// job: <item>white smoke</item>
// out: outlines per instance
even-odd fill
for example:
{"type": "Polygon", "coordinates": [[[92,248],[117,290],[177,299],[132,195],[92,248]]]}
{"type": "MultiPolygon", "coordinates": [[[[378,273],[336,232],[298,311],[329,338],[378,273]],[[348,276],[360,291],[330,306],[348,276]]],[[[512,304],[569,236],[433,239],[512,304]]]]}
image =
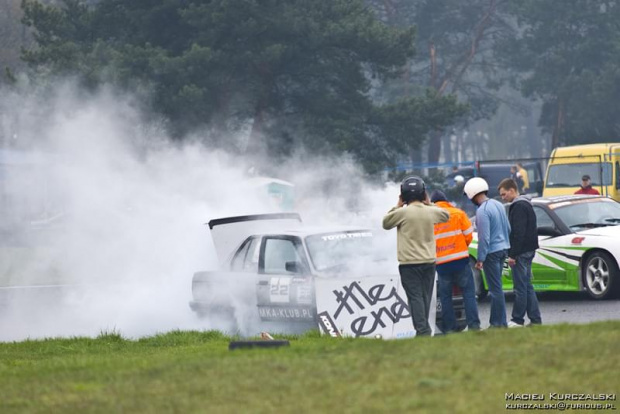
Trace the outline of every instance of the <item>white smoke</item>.
{"type": "MultiPolygon", "coordinates": [[[[117,331],[130,338],[176,329],[226,329],[212,321],[199,320],[189,309],[192,276],[195,271],[216,268],[217,262],[206,222],[214,218],[273,211],[273,205],[248,182],[247,172],[251,167],[243,159],[204,146],[197,140],[181,145],[170,140],[152,120],[146,120],[138,105],[130,98],[110,91],[84,96],[69,85],[64,85],[44,101],[36,93],[30,96],[3,94],[0,103],[4,116],[20,134],[10,137],[12,145],[38,154],[37,160],[2,170],[0,178],[5,192],[25,206],[31,206],[35,197],[38,210],[22,210],[6,219],[4,234],[10,234],[13,225],[27,225],[29,233],[23,240],[7,240],[0,247],[0,341],[57,336],[96,335],[103,331],[117,331]],[[53,288],[40,285],[63,286],[53,288]]],[[[275,175],[295,184],[298,209],[305,222],[327,225],[350,225],[379,230],[382,215],[395,203],[398,192],[396,186],[382,187],[366,183],[360,170],[351,159],[310,159],[301,152],[280,167],[275,175]]],[[[392,249],[395,234],[386,234],[390,240],[385,250],[392,249]]]]}

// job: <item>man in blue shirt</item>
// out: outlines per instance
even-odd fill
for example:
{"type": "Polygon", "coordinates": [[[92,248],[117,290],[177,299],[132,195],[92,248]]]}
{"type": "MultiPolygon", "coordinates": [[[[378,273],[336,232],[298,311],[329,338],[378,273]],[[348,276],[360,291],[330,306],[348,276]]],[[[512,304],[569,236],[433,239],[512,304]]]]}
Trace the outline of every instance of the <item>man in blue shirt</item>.
{"type": "Polygon", "coordinates": [[[507,327],[505,298],[502,287],[501,276],[503,266],[507,256],[507,251],[510,247],[509,239],[510,227],[504,206],[500,202],[487,198],[488,188],[488,183],[480,177],[474,177],[467,182],[464,188],[465,195],[478,207],[476,213],[476,223],[478,238],[478,255],[476,269],[483,269],[489,289],[491,300],[490,327],[507,327]]]}

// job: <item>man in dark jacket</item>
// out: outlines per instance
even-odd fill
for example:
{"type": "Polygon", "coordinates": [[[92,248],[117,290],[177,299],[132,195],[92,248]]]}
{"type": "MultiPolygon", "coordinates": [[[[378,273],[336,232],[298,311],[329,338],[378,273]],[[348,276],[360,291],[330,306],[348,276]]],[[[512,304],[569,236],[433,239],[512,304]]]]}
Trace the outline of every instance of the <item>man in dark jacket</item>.
{"type": "Polygon", "coordinates": [[[511,179],[505,179],[498,185],[498,192],[504,201],[512,203],[509,208],[509,221],[511,226],[510,239],[510,247],[507,261],[512,270],[515,297],[512,312],[512,317],[507,327],[523,327],[526,313],[532,324],[541,324],[542,322],[538,301],[532,283],[532,263],[538,243],[536,215],[529,199],[519,194],[517,183],[511,179]]]}

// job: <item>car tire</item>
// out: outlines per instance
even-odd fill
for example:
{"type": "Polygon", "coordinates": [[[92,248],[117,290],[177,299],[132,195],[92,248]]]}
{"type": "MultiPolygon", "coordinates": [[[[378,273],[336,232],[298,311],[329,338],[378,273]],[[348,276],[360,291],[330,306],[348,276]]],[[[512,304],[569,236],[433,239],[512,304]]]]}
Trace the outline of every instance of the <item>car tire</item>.
{"type": "Polygon", "coordinates": [[[233,309],[232,307],[222,306],[210,306],[206,308],[196,312],[196,316],[203,322],[208,323],[208,328],[217,330],[229,334],[239,334],[239,325],[233,309]]]}
{"type": "Polygon", "coordinates": [[[609,299],[617,296],[618,290],[620,286],[620,271],[614,258],[608,252],[599,251],[590,255],[585,259],[582,271],[583,284],[590,297],[599,300],[609,299]]]}
{"type": "Polygon", "coordinates": [[[485,288],[482,273],[481,271],[475,268],[476,261],[470,256],[470,264],[472,271],[474,280],[475,288],[475,293],[478,301],[482,301],[486,298],[488,294],[488,290],[485,288]]]}
{"type": "Polygon", "coordinates": [[[287,340],[248,340],[246,341],[231,341],[229,344],[229,350],[243,349],[264,348],[273,348],[286,347],[290,346],[290,342],[287,340]]]}

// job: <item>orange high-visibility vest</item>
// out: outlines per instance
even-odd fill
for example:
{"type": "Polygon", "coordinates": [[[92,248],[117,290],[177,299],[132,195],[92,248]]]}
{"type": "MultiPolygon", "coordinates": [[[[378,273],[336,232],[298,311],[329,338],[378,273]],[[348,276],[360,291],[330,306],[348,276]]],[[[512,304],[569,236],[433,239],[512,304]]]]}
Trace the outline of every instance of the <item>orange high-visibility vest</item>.
{"type": "Polygon", "coordinates": [[[446,209],[450,214],[449,222],[436,224],[434,230],[436,245],[436,264],[441,264],[469,257],[468,246],[471,242],[473,238],[473,227],[465,212],[455,207],[448,202],[440,201],[434,203],[439,207],[446,209]]]}

